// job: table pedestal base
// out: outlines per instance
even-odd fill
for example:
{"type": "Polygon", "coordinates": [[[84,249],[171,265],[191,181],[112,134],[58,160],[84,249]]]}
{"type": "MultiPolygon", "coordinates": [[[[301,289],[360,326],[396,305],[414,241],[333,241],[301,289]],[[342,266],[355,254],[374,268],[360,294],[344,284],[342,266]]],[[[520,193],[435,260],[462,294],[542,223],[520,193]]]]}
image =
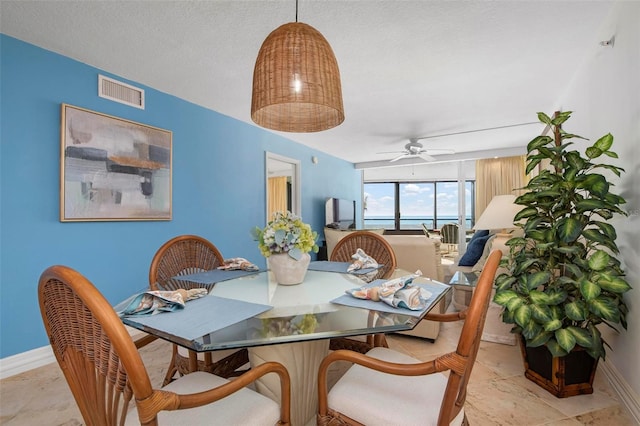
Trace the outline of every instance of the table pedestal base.
{"type": "MultiPolygon", "coordinates": [[[[315,340],[302,342],[248,348],[250,363],[252,367],[268,361],[276,361],[282,363],[288,370],[291,380],[291,426],[297,426],[305,425],[314,418],[317,412],[317,377],[319,366],[323,358],[329,353],[329,340],[315,340]]],[[[256,381],[256,389],[262,394],[271,398],[276,401],[280,402],[280,384],[277,375],[269,374],[256,381]]]]}

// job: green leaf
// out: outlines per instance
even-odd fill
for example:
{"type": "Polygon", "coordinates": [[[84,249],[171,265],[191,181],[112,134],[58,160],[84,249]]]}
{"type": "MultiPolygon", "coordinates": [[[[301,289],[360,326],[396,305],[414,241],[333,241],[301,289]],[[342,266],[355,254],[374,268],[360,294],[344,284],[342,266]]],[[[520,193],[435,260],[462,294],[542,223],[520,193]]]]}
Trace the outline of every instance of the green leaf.
{"type": "Polygon", "coordinates": [[[587,348],[591,347],[592,343],[592,337],[590,333],[586,330],[578,327],[570,326],[566,329],[574,336],[576,344],[582,347],[587,348]]]}
{"type": "Polygon", "coordinates": [[[611,133],[607,133],[607,134],[603,136],[595,142],[593,146],[597,147],[599,149],[604,152],[604,151],[608,151],[611,147],[613,143],[613,137],[611,133]]]}
{"type": "Polygon", "coordinates": [[[589,311],[598,316],[610,321],[618,323],[620,318],[620,312],[616,304],[610,298],[604,297],[598,297],[588,302],[589,311]]]}
{"type": "Polygon", "coordinates": [[[521,274],[523,271],[527,271],[531,266],[538,262],[538,258],[534,258],[530,259],[527,259],[527,260],[516,263],[513,273],[517,275],[521,274]]]}
{"type": "Polygon", "coordinates": [[[568,295],[566,291],[562,290],[553,290],[555,291],[550,291],[548,294],[548,304],[551,305],[557,305],[563,302],[567,299],[568,295]]]}
{"type": "Polygon", "coordinates": [[[590,241],[601,243],[603,243],[609,239],[602,233],[599,230],[595,229],[585,229],[582,233],[583,237],[590,241]]]}
{"type": "MultiPolygon", "coordinates": [[[[545,325],[553,320],[552,315],[552,311],[548,306],[544,305],[537,305],[533,304],[535,305],[530,305],[532,314],[532,318],[533,318],[539,323],[545,325]]],[[[551,329],[546,331],[552,331],[551,329]]]]}
{"type": "Polygon", "coordinates": [[[588,147],[585,152],[588,158],[592,159],[601,156],[603,153],[603,151],[597,148],[592,146],[593,147],[588,147]]]}
{"type": "Polygon", "coordinates": [[[527,152],[530,152],[546,145],[554,141],[553,140],[552,138],[548,136],[541,135],[536,137],[529,142],[527,146],[527,152]]]}
{"type": "Polygon", "coordinates": [[[527,342],[526,346],[531,347],[538,347],[546,344],[553,335],[551,332],[547,332],[538,327],[538,332],[534,334],[526,335],[523,329],[523,336],[525,336],[527,342]]]}
{"type": "Polygon", "coordinates": [[[582,249],[578,246],[571,245],[571,246],[552,247],[555,252],[563,254],[576,254],[580,252],[581,250],[582,249]]]}
{"type": "Polygon", "coordinates": [[[593,270],[597,271],[601,271],[605,269],[609,264],[610,258],[609,254],[602,250],[598,250],[589,257],[588,262],[589,267],[593,270]]]}
{"type": "Polygon", "coordinates": [[[537,305],[545,305],[549,304],[549,298],[547,294],[541,291],[536,290],[532,290],[531,292],[530,290],[529,296],[532,302],[537,305]]]}
{"type": "MultiPolygon", "coordinates": [[[[551,273],[548,271],[542,271],[533,273],[527,275],[527,286],[529,290],[533,290],[548,283],[551,277],[551,273]]],[[[546,295],[542,294],[546,297],[546,295]]]]}
{"type": "Polygon", "coordinates": [[[543,112],[538,112],[537,115],[538,119],[543,123],[550,125],[552,124],[551,119],[550,117],[543,112]]]}
{"type": "Polygon", "coordinates": [[[581,234],[583,229],[582,223],[577,219],[572,217],[568,217],[568,218],[558,221],[558,229],[557,233],[560,240],[566,243],[574,242],[581,234]]]}
{"type": "Polygon", "coordinates": [[[547,343],[546,345],[550,352],[553,357],[561,357],[565,356],[569,353],[563,349],[555,339],[550,339],[547,343]]]}
{"type": "Polygon", "coordinates": [[[611,225],[605,222],[597,221],[592,222],[603,232],[606,237],[612,240],[616,240],[617,238],[617,234],[614,227],[611,225]]]}
{"type": "Polygon", "coordinates": [[[561,328],[562,326],[562,321],[555,319],[556,320],[551,320],[545,323],[544,323],[543,327],[545,331],[549,331],[550,332],[555,331],[561,328]]]}
{"type": "Polygon", "coordinates": [[[551,121],[551,124],[555,126],[559,126],[567,120],[568,120],[571,114],[571,111],[563,111],[565,112],[560,112],[556,113],[551,121]]]}
{"type": "Polygon", "coordinates": [[[583,175],[577,182],[577,187],[583,189],[587,189],[591,193],[601,198],[605,196],[608,193],[610,185],[609,184],[603,175],[592,173],[594,174],[583,175]]]}
{"type": "Polygon", "coordinates": [[[607,207],[606,206],[605,202],[601,200],[591,198],[589,199],[585,199],[580,201],[576,203],[575,208],[577,213],[581,214],[587,212],[594,211],[600,209],[607,207]]]}
{"type": "Polygon", "coordinates": [[[499,305],[504,306],[512,299],[514,298],[518,298],[518,294],[515,291],[511,290],[504,290],[502,291],[496,291],[495,295],[494,296],[493,301],[499,305]]]}
{"type": "Polygon", "coordinates": [[[538,215],[538,211],[536,208],[532,207],[528,207],[519,211],[514,217],[514,222],[517,222],[523,219],[527,219],[527,218],[536,216],[538,215]]]}
{"type": "Polygon", "coordinates": [[[514,319],[517,324],[524,328],[531,320],[532,313],[530,307],[527,305],[521,305],[514,313],[514,319]]]}
{"type": "Polygon", "coordinates": [[[572,302],[568,303],[564,306],[564,311],[568,318],[574,321],[581,321],[585,320],[588,312],[584,303],[577,301],[572,302]]]}
{"type": "Polygon", "coordinates": [[[506,309],[513,312],[517,311],[519,307],[523,305],[524,304],[524,300],[520,297],[516,297],[509,300],[506,305],[506,309]]]}
{"type": "Polygon", "coordinates": [[[601,289],[598,285],[593,283],[587,279],[582,279],[580,282],[580,291],[584,298],[588,301],[592,300],[598,297],[601,293],[601,289]]]}
{"type": "Polygon", "coordinates": [[[631,286],[623,279],[618,277],[610,278],[612,277],[601,276],[597,283],[602,289],[618,294],[624,293],[630,290],[631,286]]]}
{"type": "Polygon", "coordinates": [[[555,332],[555,338],[561,348],[568,353],[573,349],[576,343],[576,339],[574,335],[569,330],[565,329],[557,329],[555,332]]]}

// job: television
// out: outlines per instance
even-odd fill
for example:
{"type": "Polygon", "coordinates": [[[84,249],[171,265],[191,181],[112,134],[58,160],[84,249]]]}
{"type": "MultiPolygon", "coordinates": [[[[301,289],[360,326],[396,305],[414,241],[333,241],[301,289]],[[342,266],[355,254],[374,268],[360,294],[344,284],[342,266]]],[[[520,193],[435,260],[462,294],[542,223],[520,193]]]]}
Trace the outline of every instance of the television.
{"type": "Polygon", "coordinates": [[[326,200],[325,213],[325,223],[327,227],[346,230],[356,228],[355,205],[355,200],[350,200],[335,198],[330,198],[326,200]]]}

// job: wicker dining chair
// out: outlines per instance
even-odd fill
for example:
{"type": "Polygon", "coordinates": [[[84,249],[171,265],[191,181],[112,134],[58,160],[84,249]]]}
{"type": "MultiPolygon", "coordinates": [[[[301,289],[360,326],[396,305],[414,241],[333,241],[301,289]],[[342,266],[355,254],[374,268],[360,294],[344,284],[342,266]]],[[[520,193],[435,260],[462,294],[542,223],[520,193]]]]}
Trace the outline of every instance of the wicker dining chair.
{"type": "MultiPolygon", "coordinates": [[[[197,273],[215,269],[224,263],[223,256],[214,244],[204,238],[194,235],[182,235],[173,238],[162,245],[153,257],[149,272],[149,283],[151,290],[164,290],[189,289],[199,287],[208,288],[212,286],[175,279],[176,276],[197,273]]],[[[247,349],[237,349],[198,353],[173,344],[172,357],[163,384],[167,385],[177,373],[181,376],[196,371],[206,371],[227,378],[240,374],[247,369],[239,370],[249,362],[247,349]]]]}
{"type": "Polygon", "coordinates": [[[431,361],[422,361],[391,349],[377,347],[365,354],[344,350],[331,352],[321,363],[318,379],[319,401],[317,425],[387,425],[391,424],[457,425],[468,425],[464,410],[467,385],[475,362],[490,301],[494,278],[503,253],[496,249],[489,257],[480,276],[469,307],[461,312],[442,314],[427,314],[426,319],[440,321],[464,320],[460,337],[455,351],[439,356],[431,361]],[[328,392],[327,374],[332,362],[344,361],[355,363],[328,392]],[[448,376],[440,373],[448,371],[448,376]]]}
{"type": "Polygon", "coordinates": [[[441,244],[446,245],[448,253],[458,253],[459,235],[459,225],[455,223],[447,223],[442,226],[440,230],[441,240],[441,244]]]}
{"type": "MultiPolygon", "coordinates": [[[[345,262],[351,262],[353,254],[360,248],[382,266],[377,272],[373,279],[389,279],[393,274],[397,265],[396,257],[392,246],[380,235],[372,232],[364,231],[355,231],[342,238],[336,245],[331,254],[330,261],[345,262]]],[[[330,350],[345,349],[349,349],[364,353],[376,346],[388,346],[384,334],[378,334],[374,335],[368,335],[364,341],[359,338],[334,338],[330,340],[330,350]]]]}
{"type": "Polygon", "coordinates": [[[214,421],[218,424],[290,424],[290,379],[286,368],[278,362],[267,362],[230,381],[206,372],[197,372],[181,377],[162,389],[153,389],[146,368],[136,347],[121,320],[110,304],[88,279],[73,269],[59,265],[50,267],[41,274],[38,289],[39,304],[45,328],[54,353],[86,424],[94,426],[140,424],[144,425],[171,424],[202,424],[203,420],[214,421]],[[246,387],[257,379],[271,373],[278,374],[281,388],[281,404],[246,387]]]}

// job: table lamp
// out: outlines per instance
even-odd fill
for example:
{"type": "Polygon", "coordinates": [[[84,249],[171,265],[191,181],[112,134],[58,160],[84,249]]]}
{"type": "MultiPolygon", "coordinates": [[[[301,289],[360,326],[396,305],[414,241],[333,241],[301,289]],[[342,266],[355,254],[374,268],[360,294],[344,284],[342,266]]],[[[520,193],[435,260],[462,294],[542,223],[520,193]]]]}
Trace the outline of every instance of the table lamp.
{"type": "Polygon", "coordinates": [[[498,231],[496,235],[503,237],[510,237],[508,230],[516,228],[513,220],[515,216],[523,207],[514,203],[516,195],[498,195],[493,197],[477,221],[472,229],[477,230],[493,230],[498,231]]]}

